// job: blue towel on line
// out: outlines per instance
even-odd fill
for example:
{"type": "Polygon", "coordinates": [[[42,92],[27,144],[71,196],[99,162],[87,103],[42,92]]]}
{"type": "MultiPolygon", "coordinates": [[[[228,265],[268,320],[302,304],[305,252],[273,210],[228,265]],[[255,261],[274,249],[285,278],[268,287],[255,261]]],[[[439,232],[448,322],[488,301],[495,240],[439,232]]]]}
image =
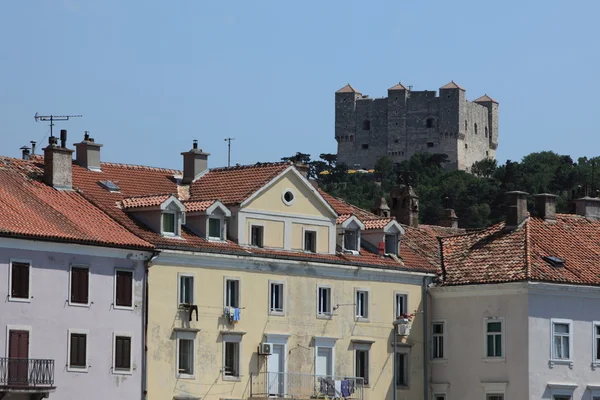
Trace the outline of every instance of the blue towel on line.
{"type": "Polygon", "coordinates": [[[234,308],[233,319],[235,321],[239,321],[240,319],[240,309],[238,308],[234,308]]]}

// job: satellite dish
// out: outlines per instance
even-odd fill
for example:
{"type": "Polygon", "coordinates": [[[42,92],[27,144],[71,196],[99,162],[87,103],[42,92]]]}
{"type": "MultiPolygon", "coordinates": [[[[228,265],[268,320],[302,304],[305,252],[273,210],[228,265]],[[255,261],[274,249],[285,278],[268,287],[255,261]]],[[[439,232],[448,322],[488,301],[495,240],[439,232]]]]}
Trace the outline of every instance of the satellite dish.
{"type": "Polygon", "coordinates": [[[34,119],[37,123],[38,119],[38,113],[37,111],[34,117],[34,119]]]}

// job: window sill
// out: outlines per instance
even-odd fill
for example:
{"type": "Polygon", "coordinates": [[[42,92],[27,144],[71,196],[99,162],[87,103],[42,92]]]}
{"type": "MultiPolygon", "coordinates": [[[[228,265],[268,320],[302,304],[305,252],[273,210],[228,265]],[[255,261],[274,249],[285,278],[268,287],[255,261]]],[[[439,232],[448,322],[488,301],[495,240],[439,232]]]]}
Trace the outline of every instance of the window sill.
{"type": "Polygon", "coordinates": [[[88,367],[75,367],[67,366],[66,368],[67,372],[84,373],[88,373],[88,367]]]}
{"type": "Polygon", "coordinates": [[[113,308],[113,309],[118,310],[123,310],[132,311],[136,308],[133,306],[118,306],[114,305],[113,308]]]}
{"type": "Polygon", "coordinates": [[[411,388],[408,386],[396,386],[396,390],[408,390],[411,388]]]}
{"type": "Polygon", "coordinates": [[[209,237],[206,239],[210,242],[226,242],[226,240],[221,238],[215,237],[209,237]]]}
{"type": "Polygon", "coordinates": [[[13,302],[29,303],[31,302],[31,298],[24,298],[10,297],[9,296],[8,301],[13,302]]]}
{"type": "Polygon", "coordinates": [[[445,358],[434,358],[430,360],[431,363],[436,364],[445,364],[449,361],[445,358]]]}
{"type": "Polygon", "coordinates": [[[595,370],[600,367],[600,360],[596,360],[591,363],[591,366],[592,370],[595,370]]]}
{"type": "Polygon", "coordinates": [[[70,302],[70,301],[68,302],[69,306],[76,307],[86,308],[90,308],[91,304],[91,302],[89,303],[82,303],[70,302]]]}
{"type": "Polygon", "coordinates": [[[285,316],[285,312],[283,311],[271,311],[273,310],[269,311],[269,315],[274,316],[278,316],[282,317],[285,316]]]}
{"type": "Polygon", "coordinates": [[[483,362],[488,363],[502,363],[506,362],[506,359],[503,357],[484,357],[482,360],[483,362]]]}
{"type": "Polygon", "coordinates": [[[317,314],[316,318],[317,317],[319,319],[332,319],[333,314],[317,314]]]}
{"type": "Polygon", "coordinates": [[[359,317],[355,317],[355,322],[369,323],[370,322],[369,318],[359,317]]]}
{"type": "Polygon", "coordinates": [[[555,365],[567,365],[570,367],[568,368],[573,368],[573,360],[561,359],[552,359],[550,360],[549,361],[549,367],[551,368],[555,365]]]}
{"type": "Polygon", "coordinates": [[[195,375],[183,374],[178,374],[180,373],[176,374],[176,378],[179,379],[193,380],[195,379],[195,375]]]}
{"type": "Polygon", "coordinates": [[[133,374],[133,370],[125,370],[113,369],[112,372],[113,375],[131,375],[133,374]]]}
{"type": "Polygon", "coordinates": [[[239,376],[224,376],[222,377],[223,381],[230,381],[237,382],[241,382],[241,377],[239,376]]]}

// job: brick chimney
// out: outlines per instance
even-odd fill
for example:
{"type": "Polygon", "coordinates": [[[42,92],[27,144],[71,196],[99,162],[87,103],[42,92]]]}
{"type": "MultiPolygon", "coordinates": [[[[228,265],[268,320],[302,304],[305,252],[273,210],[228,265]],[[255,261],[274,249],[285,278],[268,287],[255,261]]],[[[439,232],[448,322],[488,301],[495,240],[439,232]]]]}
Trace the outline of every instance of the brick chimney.
{"type": "Polygon", "coordinates": [[[546,221],[554,222],[556,219],[556,200],[557,196],[549,193],[543,193],[541,194],[534,195],[536,212],[538,217],[542,218],[546,221]]]}
{"type": "Polygon", "coordinates": [[[515,227],[520,225],[528,217],[527,206],[527,199],[528,193],[521,191],[511,191],[506,193],[507,204],[508,206],[506,220],[506,227],[515,227]]]}
{"type": "Polygon", "coordinates": [[[298,171],[304,178],[308,179],[309,167],[308,165],[300,162],[296,162],[294,165],[298,171]]]}
{"type": "Polygon", "coordinates": [[[454,228],[454,229],[458,228],[458,218],[456,214],[454,209],[450,208],[446,208],[442,217],[440,218],[439,223],[440,226],[445,227],[454,228]]]}
{"type": "Polygon", "coordinates": [[[590,220],[600,220],[600,199],[586,196],[575,200],[576,212],[577,215],[583,216],[590,220]]]}
{"type": "Polygon", "coordinates": [[[81,166],[90,170],[97,171],[101,171],[100,160],[100,148],[104,145],[95,143],[94,139],[89,137],[89,133],[85,132],[83,141],[75,144],[76,150],[76,163],[81,166]]]}
{"type": "Polygon", "coordinates": [[[392,206],[391,207],[391,215],[394,216],[399,223],[413,227],[418,227],[419,208],[418,197],[410,185],[402,185],[393,189],[391,193],[392,206]]]}
{"type": "Polygon", "coordinates": [[[61,145],[59,146],[57,137],[53,136],[49,137],[49,144],[44,150],[44,181],[55,188],[61,190],[72,190],[72,156],[73,150],[66,148],[67,134],[67,130],[61,130],[60,135],[61,141],[61,145]]]}
{"type": "Polygon", "coordinates": [[[181,153],[183,156],[183,175],[182,184],[188,184],[192,183],[197,176],[208,169],[208,157],[210,154],[202,151],[202,149],[198,149],[198,141],[193,139],[193,147],[190,151],[181,153]]]}

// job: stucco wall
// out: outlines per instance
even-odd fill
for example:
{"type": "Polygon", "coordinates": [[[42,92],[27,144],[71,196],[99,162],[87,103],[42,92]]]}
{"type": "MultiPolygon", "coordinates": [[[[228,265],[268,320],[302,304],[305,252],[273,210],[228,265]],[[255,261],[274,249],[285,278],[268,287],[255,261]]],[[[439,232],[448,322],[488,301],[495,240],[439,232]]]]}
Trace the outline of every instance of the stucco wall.
{"type": "Polygon", "coordinates": [[[528,299],[526,290],[514,290],[510,293],[495,291],[493,285],[486,286],[473,286],[458,288],[432,288],[431,317],[433,321],[445,321],[445,360],[433,360],[431,364],[431,385],[447,385],[447,399],[478,400],[485,399],[484,383],[506,383],[505,399],[527,399],[528,387],[528,365],[527,326],[528,299]],[[504,322],[504,360],[487,359],[484,356],[484,320],[491,317],[502,318],[504,322]]]}
{"type": "Polygon", "coordinates": [[[134,261],[142,253],[123,251],[116,252],[110,249],[7,239],[0,239],[0,298],[4,299],[0,304],[0,329],[1,357],[8,357],[7,325],[31,327],[29,358],[53,359],[55,363],[55,380],[56,392],[49,396],[53,399],[139,399],[142,391],[142,339],[143,261],[134,261]],[[8,301],[9,280],[9,261],[14,258],[30,260],[32,264],[31,270],[30,303],[8,301]],[[68,348],[68,329],[89,330],[88,341],[88,373],[66,372],[68,348]],[[90,266],[89,285],[89,298],[91,303],[89,307],[72,306],[68,305],[69,293],[69,273],[71,263],[90,266]],[[134,269],[134,310],[113,310],[114,277],[115,267],[134,269]],[[116,375],[112,373],[113,332],[132,333],[132,375],[116,375]],[[81,254],[62,253],[60,249],[70,249],[81,254]],[[25,247],[18,249],[5,247],[21,246],[25,242],[25,247]],[[47,250],[31,250],[30,247],[47,250]]]}
{"type": "MultiPolygon", "coordinates": [[[[150,308],[149,321],[149,400],[166,399],[178,395],[198,396],[207,400],[223,398],[246,398],[249,394],[249,374],[265,370],[264,356],[257,356],[257,347],[267,334],[288,334],[287,349],[287,372],[314,374],[315,357],[314,336],[338,338],[335,347],[335,375],[354,376],[354,356],[352,338],[372,340],[370,367],[371,384],[365,398],[376,400],[392,398],[392,323],[394,316],[394,291],[403,291],[409,294],[409,310],[419,309],[421,305],[421,278],[391,272],[386,276],[377,275],[377,281],[368,281],[374,275],[364,270],[339,271],[335,275],[311,264],[275,262],[267,264],[251,260],[243,264],[236,260],[220,261],[216,256],[195,267],[185,266],[184,260],[176,266],[164,265],[160,256],[149,272],[150,308]],[[194,274],[200,320],[189,322],[190,327],[200,329],[196,338],[196,379],[175,379],[176,339],[173,328],[188,324],[186,313],[176,310],[178,273],[194,274]],[[221,331],[245,332],[242,339],[241,381],[233,382],[224,380],[220,372],[223,365],[223,345],[221,331]],[[241,285],[241,321],[233,326],[223,318],[224,277],[240,278],[241,285]],[[285,281],[285,316],[268,315],[269,280],[285,281]],[[318,284],[330,285],[333,291],[332,304],[341,304],[331,319],[324,319],[316,317],[318,284]],[[370,322],[356,322],[354,316],[354,292],[357,287],[368,289],[370,293],[370,322]],[[221,267],[209,267],[214,263],[221,267]]],[[[403,341],[411,346],[411,361],[410,390],[398,390],[398,399],[423,399],[422,314],[417,314],[410,337],[403,341]]]]}

